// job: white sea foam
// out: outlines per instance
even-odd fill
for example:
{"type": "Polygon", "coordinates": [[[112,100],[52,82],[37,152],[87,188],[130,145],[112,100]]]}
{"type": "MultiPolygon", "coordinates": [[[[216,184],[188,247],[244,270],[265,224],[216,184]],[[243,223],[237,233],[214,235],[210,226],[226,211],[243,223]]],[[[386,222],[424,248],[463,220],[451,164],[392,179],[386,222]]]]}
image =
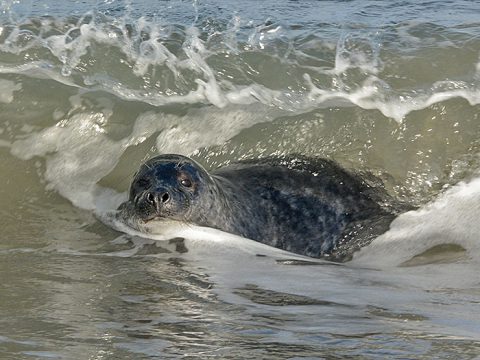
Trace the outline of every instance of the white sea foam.
{"type": "Polygon", "coordinates": [[[54,80],[59,83],[73,87],[81,88],[81,86],[76,84],[75,82],[68,78],[62,75],[55,71],[55,67],[50,64],[46,62],[38,61],[28,63],[24,64],[14,65],[0,64],[0,74],[18,74],[25,75],[29,77],[43,79],[50,79],[54,80]]]}
{"type": "Polygon", "coordinates": [[[232,234],[223,232],[219,230],[173,221],[169,221],[159,222],[145,226],[145,231],[139,232],[131,228],[122,222],[116,219],[116,213],[109,211],[99,211],[98,216],[106,223],[120,231],[130,235],[160,241],[168,241],[175,238],[181,238],[186,241],[185,245],[193,250],[189,255],[198,256],[211,256],[213,250],[216,256],[223,254],[231,254],[241,253],[251,255],[265,255],[272,256],[278,259],[289,259],[308,260],[312,262],[324,262],[324,261],[290,253],[267,245],[232,234]]]}
{"type": "MultiPolygon", "coordinates": [[[[248,110],[240,107],[230,108],[226,110],[211,108],[202,109],[191,112],[180,121],[172,118],[165,122],[164,130],[158,136],[156,141],[158,152],[165,153],[178,153],[186,155],[191,154],[196,150],[200,148],[221,144],[237,135],[241,130],[246,129],[258,123],[272,121],[275,117],[275,112],[260,106],[252,106],[248,110]]],[[[144,115],[143,119],[157,116],[154,114],[144,115]]]]}
{"type": "Polygon", "coordinates": [[[460,183],[449,190],[434,201],[418,210],[409,212],[399,216],[391,225],[390,230],[376,239],[368,246],[355,254],[353,263],[360,265],[388,267],[396,266],[437,245],[452,244],[461,245],[467,252],[468,258],[478,261],[480,260],[480,224],[477,219],[480,212],[480,178],[475,178],[473,181],[460,183]]]}
{"type": "MultiPolygon", "coordinates": [[[[472,105],[480,104],[479,65],[475,63],[477,75],[470,81],[464,79],[473,77],[467,71],[456,78],[444,78],[430,84],[421,83],[410,88],[395,89],[383,75],[382,34],[377,31],[367,32],[344,29],[337,40],[334,63],[331,68],[304,66],[295,58],[289,61],[289,56],[297,51],[295,42],[281,26],[266,25],[250,26],[248,20],[235,16],[223,32],[215,31],[205,41],[199,27],[189,26],[182,28],[145,18],[130,19],[127,15],[114,19],[97,16],[94,12],[88,12],[75,21],[65,22],[42,18],[38,30],[25,30],[23,24],[9,25],[6,38],[0,45],[0,51],[20,55],[32,47],[48,51],[51,55],[14,65],[0,64],[0,73],[24,74],[31,77],[48,78],[67,85],[83,88],[88,91],[105,91],[126,100],[144,102],[156,106],[180,103],[206,103],[221,108],[234,104],[252,104],[257,102],[289,111],[309,111],[318,107],[349,106],[355,105],[365,109],[375,109],[400,123],[410,113],[453,98],[464,98],[472,105]],[[210,59],[223,55],[270,57],[273,67],[277,61],[282,64],[278,71],[292,70],[305,78],[293,79],[299,83],[304,82],[299,91],[284,83],[283,88],[268,86],[270,79],[264,82],[257,76],[236,85],[221,64],[218,68],[210,59]],[[121,72],[130,72],[126,77],[116,77],[88,64],[98,62],[94,55],[105,51],[117,54],[108,62],[111,69],[121,66],[121,72]],[[172,75],[175,84],[166,91],[160,83],[161,92],[156,86],[147,85],[142,81],[156,72],[172,75]],[[357,86],[342,85],[352,69],[360,77],[357,86]],[[314,82],[312,72],[329,76],[331,81],[314,82]],[[278,53],[277,41],[288,46],[284,53],[278,53]],[[176,51],[167,45],[173,40],[178,44],[176,51]]],[[[258,72],[251,63],[242,60],[237,66],[242,72],[258,72]]],[[[412,36],[401,26],[399,32],[410,42],[412,36]]],[[[3,94],[0,101],[11,100],[11,91],[3,94]]]]}
{"type": "Polygon", "coordinates": [[[29,159],[35,156],[42,156],[46,158],[46,165],[45,178],[51,187],[81,208],[92,209],[96,207],[96,196],[103,191],[96,183],[109,173],[116,165],[124,151],[128,147],[142,142],[162,127],[151,119],[140,120],[136,123],[130,136],[119,141],[109,139],[104,130],[106,120],[104,113],[88,114],[81,113],[73,116],[39,132],[31,134],[27,138],[15,141],[12,145],[11,153],[22,159],[29,159]]]}
{"type": "Polygon", "coordinates": [[[10,103],[13,101],[14,97],[14,92],[21,90],[22,87],[21,84],[16,83],[12,81],[1,79],[0,80],[0,103],[10,103]]]}
{"type": "Polygon", "coordinates": [[[306,107],[311,106],[314,104],[326,106],[336,104],[347,104],[356,105],[362,108],[370,110],[374,109],[378,110],[387,117],[391,118],[401,123],[406,116],[412,112],[421,110],[427,108],[431,105],[455,98],[465,98],[472,106],[480,104],[480,88],[474,83],[468,83],[464,81],[439,81],[432,85],[430,91],[424,91],[418,92],[414,90],[401,94],[397,94],[384,82],[374,76],[368,77],[358,89],[350,92],[346,91],[326,89],[320,89],[314,85],[309,75],[305,74],[305,80],[310,88],[309,99],[312,103],[304,102],[306,107]]]}
{"type": "MultiPolygon", "coordinates": [[[[167,116],[150,112],[140,115],[136,120],[130,135],[118,141],[111,140],[105,130],[112,110],[107,107],[105,111],[94,113],[78,113],[60,121],[55,125],[31,134],[20,140],[15,140],[11,146],[12,154],[22,159],[29,159],[35,156],[40,156],[46,158],[46,168],[44,176],[50,188],[54,189],[77,206],[86,209],[95,209],[97,205],[97,197],[107,191],[96,184],[114,169],[124,152],[128,147],[137,145],[157,133],[157,150],[162,153],[176,153],[189,155],[199,148],[223,143],[237,134],[242,130],[260,122],[271,121],[274,117],[274,112],[253,108],[249,110],[235,109],[225,110],[214,108],[193,110],[183,117],[171,115],[167,116]]],[[[71,97],[72,109],[82,109],[82,100],[80,95],[71,97]]],[[[110,198],[115,199],[120,198],[111,189],[110,198]]],[[[111,209],[118,206],[118,201],[113,201],[111,209]]]]}

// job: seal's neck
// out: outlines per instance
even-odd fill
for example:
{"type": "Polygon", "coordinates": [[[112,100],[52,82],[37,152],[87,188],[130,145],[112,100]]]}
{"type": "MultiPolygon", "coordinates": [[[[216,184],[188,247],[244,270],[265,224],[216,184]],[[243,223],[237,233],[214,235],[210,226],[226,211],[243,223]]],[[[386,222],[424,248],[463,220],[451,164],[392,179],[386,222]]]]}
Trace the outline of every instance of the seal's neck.
{"type": "Polygon", "coordinates": [[[210,207],[209,226],[244,237],[251,238],[251,234],[258,234],[260,230],[258,228],[258,222],[251,218],[251,212],[254,207],[253,201],[255,201],[250,191],[240,183],[234,183],[227,178],[217,174],[211,176],[215,186],[215,198],[210,207]]]}

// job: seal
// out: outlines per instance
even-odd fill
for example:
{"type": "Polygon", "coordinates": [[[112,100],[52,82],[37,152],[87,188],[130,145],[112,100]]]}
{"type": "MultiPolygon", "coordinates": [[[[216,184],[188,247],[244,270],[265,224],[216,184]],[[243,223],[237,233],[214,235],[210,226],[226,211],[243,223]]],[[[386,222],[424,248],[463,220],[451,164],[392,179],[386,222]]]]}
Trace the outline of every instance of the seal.
{"type": "Polygon", "coordinates": [[[343,261],[350,259],[354,251],[369,243],[374,237],[386,231],[397,212],[393,200],[384,189],[381,183],[344,169],[332,160],[299,156],[273,157],[240,162],[208,172],[198,163],[186,156],[167,154],[154,157],[144,163],[135,175],[130,187],[128,200],[119,207],[119,216],[130,226],[137,230],[146,232],[147,225],[155,222],[174,221],[214,228],[292,252],[312,257],[343,261]]]}

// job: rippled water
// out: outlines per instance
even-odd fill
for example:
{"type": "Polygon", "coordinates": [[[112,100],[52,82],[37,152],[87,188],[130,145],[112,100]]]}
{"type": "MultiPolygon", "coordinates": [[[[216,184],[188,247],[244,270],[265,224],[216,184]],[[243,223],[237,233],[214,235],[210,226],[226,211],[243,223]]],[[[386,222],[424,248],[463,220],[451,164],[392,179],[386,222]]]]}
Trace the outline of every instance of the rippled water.
{"type": "Polygon", "coordinates": [[[0,240],[0,358],[10,359],[51,358],[80,359],[207,358],[318,359],[450,358],[475,359],[480,352],[480,249],[478,217],[480,210],[480,37],[479,4],[474,1],[427,2],[329,1],[74,1],[4,1],[0,1],[0,213],[3,222],[0,240]],[[344,166],[379,175],[390,193],[420,209],[399,216],[388,231],[344,265],[309,260],[218,231],[191,227],[165,229],[165,234],[152,239],[113,229],[105,216],[121,202],[140,161],[166,151],[190,155],[211,169],[244,158],[295,153],[333,158],[344,166]]]}

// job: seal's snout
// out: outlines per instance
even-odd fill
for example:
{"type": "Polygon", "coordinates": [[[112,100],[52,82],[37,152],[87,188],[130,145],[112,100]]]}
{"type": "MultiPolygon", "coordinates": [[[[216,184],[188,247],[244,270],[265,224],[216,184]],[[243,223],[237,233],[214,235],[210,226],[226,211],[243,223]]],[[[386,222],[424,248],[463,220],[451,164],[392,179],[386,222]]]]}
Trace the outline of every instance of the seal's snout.
{"type": "Polygon", "coordinates": [[[156,209],[159,210],[163,205],[167,204],[170,200],[170,196],[168,192],[147,192],[145,196],[145,201],[156,209]]]}

